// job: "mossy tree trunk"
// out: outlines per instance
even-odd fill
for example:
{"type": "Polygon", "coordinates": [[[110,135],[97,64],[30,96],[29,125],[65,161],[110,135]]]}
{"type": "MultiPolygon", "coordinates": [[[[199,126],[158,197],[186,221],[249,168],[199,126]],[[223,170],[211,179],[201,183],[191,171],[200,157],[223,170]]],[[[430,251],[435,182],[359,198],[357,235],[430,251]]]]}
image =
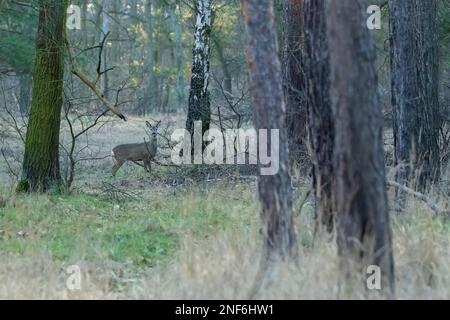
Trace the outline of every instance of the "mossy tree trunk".
{"type": "Polygon", "coordinates": [[[54,187],[59,187],[60,182],[59,159],[59,137],[63,86],[64,64],[64,30],[66,22],[67,1],[40,0],[40,10],[38,35],[36,45],[36,56],[34,76],[33,80],[32,99],[28,128],[26,136],[25,151],[22,174],[22,179],[16,191],[44,192],[54,187]]]}

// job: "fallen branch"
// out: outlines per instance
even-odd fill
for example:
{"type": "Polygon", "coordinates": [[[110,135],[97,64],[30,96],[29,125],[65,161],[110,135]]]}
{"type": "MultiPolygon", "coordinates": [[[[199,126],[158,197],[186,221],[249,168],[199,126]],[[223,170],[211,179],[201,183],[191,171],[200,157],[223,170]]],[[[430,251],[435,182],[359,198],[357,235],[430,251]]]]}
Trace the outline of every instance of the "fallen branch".
{"type": "MultiPolygon", "coordinates": [[[[72,49],[66,35],[66,40],[65,40],[69,58],[70,63],[71,73],[78,77],[83,83],[91,89],[94,93],[112,113],[121,119],[125,121],[128,119],[124,116],[121,112],[117,110],[116,105],[118,104],[114,104],[105,97],[105,95],[97,85],[98,80],[102,73],[97,70],[98,73],[96,81],[91,80],[88,76],[83,73],[76,63],[72,49]]],[[[104,39],[102,42],[102,46],[103,48],[104,39]]]]}
{"type": "Polygon", "coordinates": [[[393,187],[402,191],[426,203],[435,214],[440,215],[446,216],[450,216],[450,211],[442,209],[439,207],[437,205],[432,199],[427,196],[423,194],[413,190],[405,186],[393,181],[387,181],[387,185],[391,187],[393,187]]]}

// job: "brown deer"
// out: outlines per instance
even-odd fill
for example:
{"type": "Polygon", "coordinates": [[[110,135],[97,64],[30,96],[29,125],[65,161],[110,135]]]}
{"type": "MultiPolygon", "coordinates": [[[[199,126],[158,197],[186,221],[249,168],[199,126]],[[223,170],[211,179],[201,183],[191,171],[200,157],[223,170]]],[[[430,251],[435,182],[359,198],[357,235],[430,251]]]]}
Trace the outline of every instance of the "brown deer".
{"type": "Polygon", "coordinates": [[[160,121],[153,127],[147,120],[146,124],[150,140],[147,142],[135,144],[128,144],[120,145],[116,147],[112,150],[114,160],[116,162],[112,169],[112,174],[115,178],[117,172],[122,166],[126,161],[138,162],[142,161],[144,165],[144,169],[149,173],[151,169],[151,160],[153,160],[157,153],[157,141],[158,131],[161,121],[160,121]]]}

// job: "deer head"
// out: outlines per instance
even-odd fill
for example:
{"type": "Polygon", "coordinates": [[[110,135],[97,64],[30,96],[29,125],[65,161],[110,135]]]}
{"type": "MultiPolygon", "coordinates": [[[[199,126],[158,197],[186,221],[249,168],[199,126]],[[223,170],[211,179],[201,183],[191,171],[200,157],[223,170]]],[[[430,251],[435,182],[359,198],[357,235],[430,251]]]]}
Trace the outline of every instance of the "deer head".
{"type": "Polygon", "coordinates": [[[147,121],[146,120],[146,125],[148,130],[148,134],[151,139],[156,139],[158,134],[159,127],[161,123],[161,121],[160,121],[154,126],[153,126],[147,121]]]}

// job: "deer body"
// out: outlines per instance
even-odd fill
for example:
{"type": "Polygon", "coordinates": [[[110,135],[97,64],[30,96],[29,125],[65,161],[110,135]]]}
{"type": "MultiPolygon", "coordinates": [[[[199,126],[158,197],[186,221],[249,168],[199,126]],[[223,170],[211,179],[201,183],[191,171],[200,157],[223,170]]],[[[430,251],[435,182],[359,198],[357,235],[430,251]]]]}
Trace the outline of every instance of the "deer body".
{"type": "Polygon", "coordinates": [[[128,144],[120,145],[116,147],[112,150],[114,160],[116,162],[112,169],[112,175],[116,176],[117,171],[122,167],[124,163],[128,161],[139,162],[143,162],[144,168],[149,173],[151,169],[151,160],[153,160],[157,153],[157,132],[160,122],[154,127],[147,122],[147,126],[149,130],[149,134],[150,140],[144,143],[128,144]]]}

